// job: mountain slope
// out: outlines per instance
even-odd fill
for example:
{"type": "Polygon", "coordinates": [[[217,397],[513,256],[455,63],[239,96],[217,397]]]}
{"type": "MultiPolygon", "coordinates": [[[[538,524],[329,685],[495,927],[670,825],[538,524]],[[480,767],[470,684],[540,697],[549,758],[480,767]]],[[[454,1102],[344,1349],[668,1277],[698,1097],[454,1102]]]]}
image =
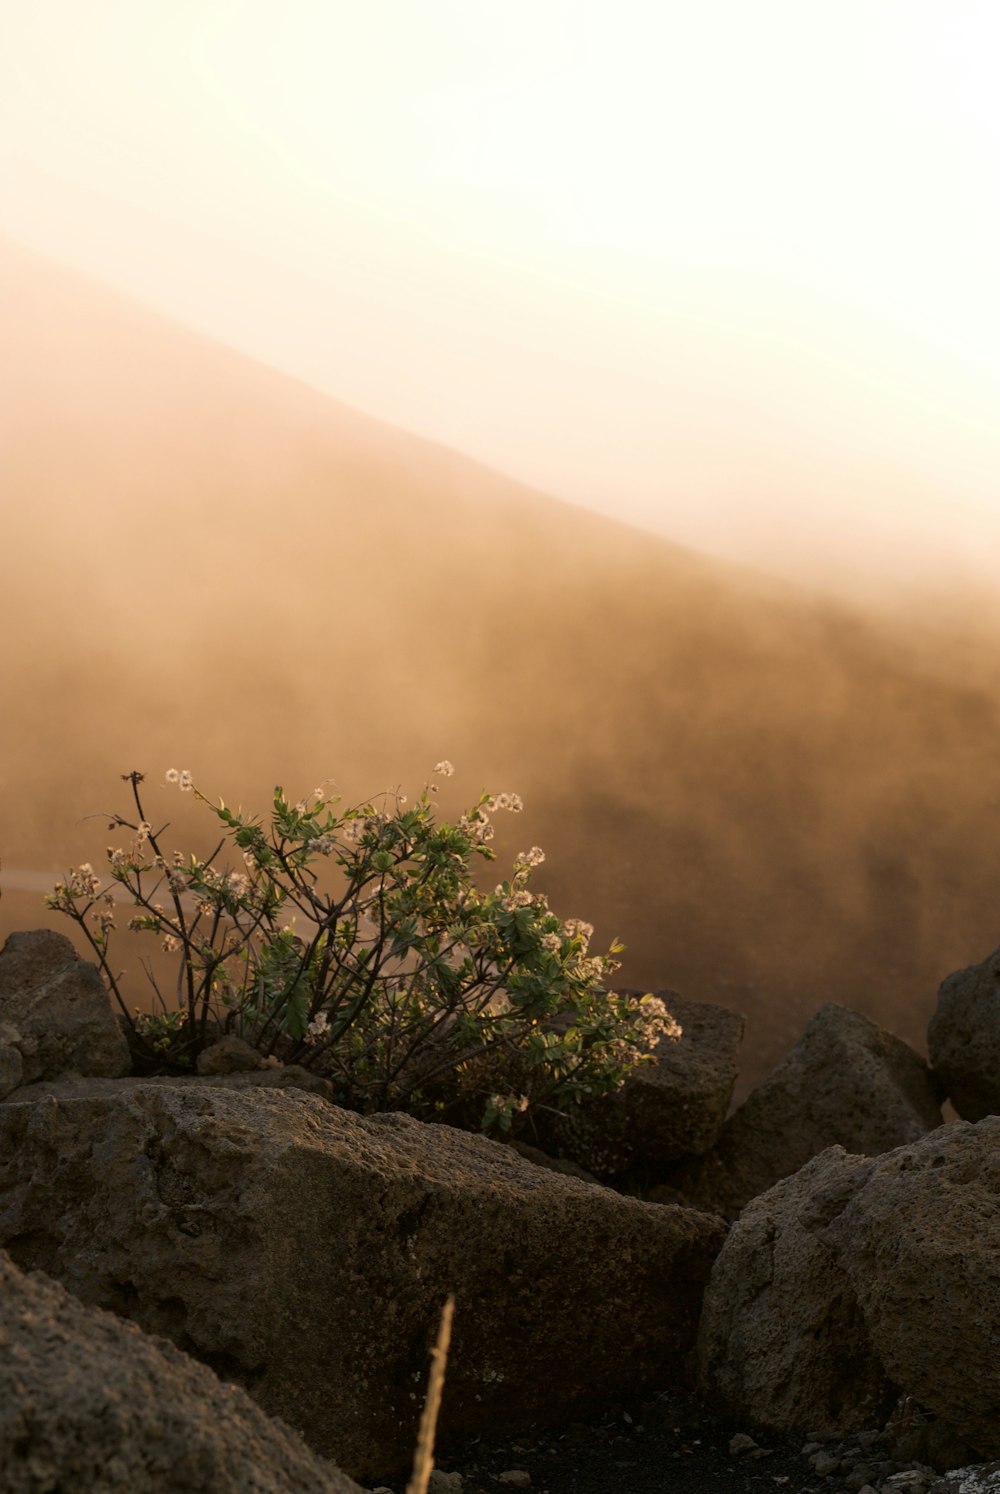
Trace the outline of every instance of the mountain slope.
{"type": "MultiPolygon", "coordinates": [[[[747,1010],[749,1073],[776,1058],[820,999],[856,1005],[918,1042],[940,977],[997,943],[1000,879],[997,844],[1000,641],[987,627],[957,630],[944,613],[890,623],[704,557],[524,488],[454,453],[384,426],[16,248],[0,248],[0,310],[9,352],[0,365],[2,826],[3,864],[38,870],[101,856],[103,827],[88,811],[114,808],[120,771],[188,766],[206,791],[260,804],[276,779],[300,793],[332,775],[353,798],[398,782],[413,790],[442,755],[459,765],[451,807],[486,786],[522,792],[529,812],[507,829],[510,851],[538,841],[549,855],[539,879],[561,911],[587,917],[630,945],[625,977],[747,1010]]],[[[41,922],[36,902],[8,887],[0,912],[4,928],[41,922]]],[[[156,813],[177,815],[178,803],[155,788],[156,813]]]]}

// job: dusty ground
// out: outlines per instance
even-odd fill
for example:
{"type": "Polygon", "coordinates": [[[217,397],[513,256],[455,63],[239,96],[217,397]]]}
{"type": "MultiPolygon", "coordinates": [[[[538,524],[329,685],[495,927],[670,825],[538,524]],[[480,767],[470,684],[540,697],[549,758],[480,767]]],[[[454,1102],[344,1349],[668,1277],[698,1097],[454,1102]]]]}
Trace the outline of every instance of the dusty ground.
{"type": "Polygon", "coordinates": [[[518,1470],[528,1473],[533,1494],[814,1494],[841,1494],[842,1484],[816,1475],[802,1449],[806,1438],[778,1438],[717,1418],[691,1397],[663,1395],[617,1407],[599,1418],[534,1438],[441,1450],[437,1466],[463,1473],[463,1494],[499,1494],[518,1485],[501,1479],[503,1473],[518,1470]],[[734,1434],[750,1434],[761,1451],[733,1455],[728,1451],[734,1434]]]}

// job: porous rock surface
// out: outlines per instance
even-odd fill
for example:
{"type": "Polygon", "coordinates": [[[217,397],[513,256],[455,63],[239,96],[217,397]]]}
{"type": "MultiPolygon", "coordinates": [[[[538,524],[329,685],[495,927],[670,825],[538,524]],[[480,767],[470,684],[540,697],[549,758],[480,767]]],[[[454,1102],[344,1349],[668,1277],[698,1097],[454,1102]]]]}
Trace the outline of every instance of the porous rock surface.
{"type": "Polygon", "coordinates": [[[939,1444],[961,1445],[983,1459],[1000,1458],[1000,1116],[974,1123],[955,1122],[877,1158],[852,1157],[835,1147],[749,1205],[731,1231],[707,1290],[698,1352],[702,1375],[737,1413],[779,1431],[804,1431],[823,1422],[820,1404],[812,1405],[814,1376],[836,1428],[864,1423],[867,1403],[875,1420],[880,1398],[879,1377],[939,1422],[939,1444]],[[849,1384],[849,1353],[854,1356],[858,1384],[849,1384]]]}
{"type": "Polygon", "coordinates": [[[150,1075],[139,1079],[133,1076],[114,1078],[89,1077],[71,1073],[57,1079],[38,1081],[20,1086],[0,1099],[0,1104],[33,1102],[46,1098],[60,1100],[104,1094],[110,1096],[128,1092],[138,1083],[156,1087],[204,1089],[219,1088],[239,1090],[260,1089],[294,1089],[331,1098],[334,1086],[329,1081],[299,1065],[288,1064],[251,1071],[232,1071],[218,1074],[150,1075]]]}
{"type": "Polygon", "coordinates": [[[114,1091],[0,1104],[0,1239],[20,1266],[44,1268],[87,1303],[113,1308],[225,1373],[359,1479],[392,1475],[406,1466],[412,1453],[431,1344],[446,1294],[455,1293],[456,1310],[440,1437],[512,1429],[601,1407],[617,1394],[678,1382],[694,1338],[705,1283],[724,1234],[722,1222],[689,1209],[648,1204],[534,1166],[484,1138],[394,1115],[362,1118],[295,1091],[134,1084],[114,1091]]]}
{"type": "Polygon", "coordinates": [[[683,1029],[679,1040],[662,1039],[655,1050],[654,1062],[637,1068],[616,1093],[590,1099],[560,1114],[544,1117],[539,1135],[540,1144],[555,1155],[570,1158],[599,1177],[610,1178],[624,1175],[637,1165],[669,1163],[687,1155],[700,1155],[710,1149],[722,1130],[737,1075],[737,1056],[744,1029],[744,1018],[722,1007],[688,1000],[667,989],[655,992],[683,1029]]]}
{"type": "Polygon", "coordinates": [[[8,1022],[0,1022],[0,1100],[23,1083],[24,1066],[22,1054],[20,1050],[20,1032],[8,1022]]]}
{"type": "Polygon", "coordinates": [[[834,1144],[854,1153],[873,1156],[915,1140],[942,1123],[937,1084],[923,1059],[902,1040],[882,1029],[860,1013],[826,1002],[813,1016],[793,1050],[727,1120],[716,1146],[705,1157],[681,1163],[663,1179],[703,1208],[714,1209],[732,1220],[748,1202],[834,1144]]]}
{"type": "Polygon", "coordinates": [[[928,1049],[932,1066],[958,1114],[967,1121],[977,1121],[991,1114],[1000,1114],[1000,952],[999,948],[980,963],[954,973],[943,982],[939,990],[937,1007],[928,1027],[928,1049]]]}
{"type": "Polygon", "coordinates": [[[791,1432],[814,1428],[847,1432],[882,1423],[898,1396],[871,1344],[865,1320],[833,1245],[823,1240],[815,1230],[872,1168],[872,1161],[833,1147],[750,1203],[732,1228],[712,1271],[698,1337],[698,1370],[703,1392],[722,1403],[734,1418],[776,1432],[791,1432]]]}
{"type": "Polygon", "coordinates": [[[0,1486],[6,1494],[37,1494],[43,1490],[101,1494],[362,1494],[355,1482],[309,1450],[295,1431],[265,1414],[240,1388],[222,1383],[213,1373],[165,1341],[153,1339],[111,1314],[86,1307],[56,1283],[39,1274],[24,1275],[0,1250],[0,1486]]]}
{"type": "Polygon", "coordinates": [[[68,938],[50,930],[11,933],[0,953],[0,1021],[15,1031],[11,1044],[21,1053],[22,1071],[18,1083],[55,1078],[67,1072],[99,1076],[128,1075],[131,1065],[128,1047],[112,1011],[98,967],[81,959],[68,938]]]}
{"type": "Polygon", "coordinates": [[[206,1077],[237,1072],[252,1072],[260,1070],[264,1065],[261,1053],[236,1034],[230,1033],[217,1039],[198,1054],[196,1065],[197,1073],[206,1077]]]}
{"type": "Polygon", "coordinates": [[[953,1428],[982,1458],[1000,1458],[1000,1152],[1000,1117],[990,1116],[975,1124],[955,1122],[878,1160],[823,1228],[823,1235],[834,1247],[866,1321],[870,1341],[890,1377],[918,1403],[953,1428]]]}

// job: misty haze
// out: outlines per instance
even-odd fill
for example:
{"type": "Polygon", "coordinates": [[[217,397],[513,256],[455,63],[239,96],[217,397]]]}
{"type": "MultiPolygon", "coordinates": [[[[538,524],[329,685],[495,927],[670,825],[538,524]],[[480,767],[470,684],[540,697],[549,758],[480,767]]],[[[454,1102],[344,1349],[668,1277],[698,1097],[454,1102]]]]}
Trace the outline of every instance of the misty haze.
{"type": "MultiPolygon", "coordinates": [[[[42,907],[40,890],[72,863],[104,864],[105,812],[126,808],[122,772],[146,770],[152,812],[177,824],[176,844],[190,850],[209,832],[208,817],[159,787],[166,767],[189,768],[205,793],[263,810],[276,781],[295,797],[332,778],[349,801],[398,785],[414,794],[442,756],[457,764],[441,807],[458,812],[485,788],[520,792],[527,812],[504,832],[499,861],[536,842],[548,856],[536,880],[561,915],[590,919],[602,948],[616,934],[627,944],[621,982],[723,1004],[748,1015],[740,1094],[780,1057],[822,1000],[854,1006],[920,1048],[940,979],[995,947],[1000,923],[1000,629],[966,597],[941,594],[869,610],[723,563],[527,489],[453,452],[381,424],[11,245],[0,253],[5,353],[2,363],[2,802],[0,931],[70,924],[42,907]]],[[[123,945],[137,1004],[148,999],[135,945],[123,945]]]]}

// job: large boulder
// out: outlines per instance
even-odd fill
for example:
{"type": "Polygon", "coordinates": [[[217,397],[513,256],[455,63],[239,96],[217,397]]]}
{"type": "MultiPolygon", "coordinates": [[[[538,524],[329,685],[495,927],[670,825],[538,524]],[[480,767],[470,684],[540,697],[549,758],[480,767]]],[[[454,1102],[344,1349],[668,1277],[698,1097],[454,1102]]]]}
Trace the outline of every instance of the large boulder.
{"type": "Polygon", "coordinates": [[[66,936],[47,930],[12,933],[0,952],[0,1022],[14,1031],[6,1046],[16,1046],[23,1060],[18,1083],[57,1078],[67,1072],[98,1076],[128,1075],[131,1065],[128,1047],[113,1012],[98,967],[81,959],[66,936]]]}
{"type": "Polygon", "coordinates": [[[835,1147],[749,1205],[734,1226],[715,1266],[706,1299],[698,1352],[702,1376],[738,1415],[775,1430],[804,1432],[814,1427],[851,1430],[877,1417],[882,1389],[889,1386],[936,1421],[938,1446],[962,1446],[981,1458],[1000,1458],[1000,1117],[990,1116],[977,1124],[956,1122],[878,1158],[856,1157],[835,1147]],[[851,1355],[855,1356],[857,1385],[847,1382],[851,1355]]]}
{"type": "Polygon", "coordinates": [[[156,1087],[174,1087],[199,1089],[216,1088],[243,1090],[268,1088],[301,1090],[328,1099],[332,1099],[333,1087],[328,1080],[298,1065],[287,1064],[250,1071],[236,1071],[206,1075],[194,1073],[185,1075],[148,1075],[138,1079],[134,1076],[113,1078],[83,1076],[71,1073],[54,1080],[44,1080],[18,1086],[0,1099],[0,1104],[34,1102],[48,1097],[58,1101],[80,1097],[90,1098],[100,1094],[112,1096],[130,1091],[137,1082],[156,1087]]]}
{"type": "Polygon", "coordinates": [[[975,1124],[955,1122],[879,1160],[823,1228],[865,1317],[870,1340],[888,1375],[913,1399],[950,1426],[985,1459],[1000,1456],[1000,1119],[990,1116],[975,1124]]]}
{"type": "Polygon", "coordinates": [[[114,1091],[0,1104],[0,1239],[20,1266],[44,1268],[86,1302],[114,1309],[214,1366],[360,1479],[399,1472],[412,1453],[430,1345],[448,1292],[457,1302],[442,1419],[442,1437],[519,1428],[584,1412],[620,1394],[678,1382],[694,1340],[704,1286],[725,1232],[722,1222],[688,1209],[652,1205],[542,1169],[484,1138],[390,1114],[363,1119],[300,1092],[137,1083],[114,1091]]]}
{"type": "Polygon", "coordinates": [[[562,1113],[543,1116],[539,1132],[540,1145],[556,1156],[570,1158],[600,1178],[619,1178],[636,1169],[642,1171],[710,1150],[724,1124],[737,1074],[737,1055],[744,1028],[744,1018],[720,1006],[686,1000],[670,990],[655,992],[681,1027],[680,1039],[662,1038],[654,1052],[654,1061],[635,1070],[617,1092],[583,1102],[562,1113]]]}
{"type": "Polygon", "coordinates": [[[9,1023],[0,1022],[0,1101],[23,1084],[24,1062],[20,1047],[20,1032],[9,1023]]]}
{"type": "Polygon", "coordinates": [[[982,962],[952,974],[941,984],[937,1007],[928,1027],[928,1049],[932,1066],[957,1113],[967,1121],[977,1121],[991,1114],[1000,1114],[1000,952],[999,948],[982,962]]]}
{"type": "Polygon", "coordinates": [[[112,1314],[84,1306],[58,1284],[39,1274],[25,1275],[0,1250],[0,1481],[5,1494],[36,1494],[42,1490],[65,1490],[80,1494],[253,1494],[363,1494],[354,1482],[312,1452],[292,1429],[266,1416],[242,1389],[222,1383],[213,1373],[164,1340],[154,1340],[112,1314]]]}
{"type": "Polygon", "coordinates": [[[942,1123],[937,1086],[924,1060],[903,1042],[859,1013],[828,1002],[818,1009],[792,1051],[726,1122],[716,1146],[704,1158],[682,1163],[665,1180],[699,1205],[734,1219],[746,1204],[830,1146],[838,1145],[850,1152],[873,1156],[915,1140],[942,1123]]]}
{"type": "Polygon", "coordinates": [[[739,1422],[786,1434],[813,1429],[849,1432],[883,1422],[898,1395],[871,1346],[865,1320],[834,1248],[815,1232],[873,1166],[873,1162],[834,1146],[748,1204],[733,1227],[714,1266],[705,1300],[698,1341],[699,1376],[704,1392],[739,1422]]]}

